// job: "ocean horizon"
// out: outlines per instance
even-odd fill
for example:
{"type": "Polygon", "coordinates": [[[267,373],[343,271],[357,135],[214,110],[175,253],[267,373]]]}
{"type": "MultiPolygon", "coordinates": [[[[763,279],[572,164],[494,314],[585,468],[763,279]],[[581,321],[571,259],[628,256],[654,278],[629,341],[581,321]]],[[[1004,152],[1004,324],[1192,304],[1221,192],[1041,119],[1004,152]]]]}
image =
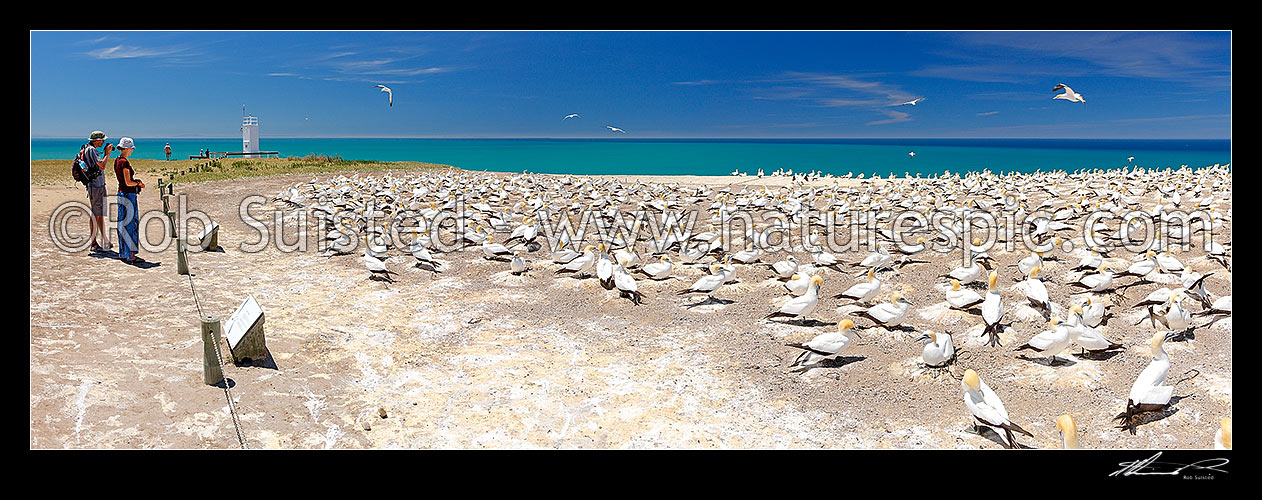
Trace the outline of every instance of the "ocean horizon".
{"type": "MultiPolygon", "coordinates": [[[[411,161],[444,164],[468,170],[593,175],[729,175],[735,170],[755,176],[759,168],[768,174],[780,169],[801,173],[816,171],[838,175],[908,175],[974,171],[1015,172],[1119,168],[1129,166],[1156,168],[1198,167],[1231,163],[1231,139],[721,139],[621,138],[617,139],[469,138],[263,138],[259,141],[261,151],[277,151],[281,157],[334,156],[348,160],[411,161]]],[[[241,138],[136,138],[135,159],[164,159],[163,145],[172,144],[172,159],[186,159],[204,149],[218,152],[242,150],[241,138]]],[[[31,159],[71,159],[86,140],[79,138],[31,138],[31,159]]]]}

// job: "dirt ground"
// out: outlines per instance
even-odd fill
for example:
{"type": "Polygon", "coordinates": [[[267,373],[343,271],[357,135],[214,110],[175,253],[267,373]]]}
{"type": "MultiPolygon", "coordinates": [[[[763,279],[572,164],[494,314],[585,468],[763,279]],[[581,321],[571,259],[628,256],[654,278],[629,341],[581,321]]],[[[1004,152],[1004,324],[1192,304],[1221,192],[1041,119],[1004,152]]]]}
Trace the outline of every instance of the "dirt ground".
{"type": "MultiPolygon", "coordinates": [[[[359,254],[325,257],[315,251],[281,252],[274,243],[258,254],[240,251],[259,236],[238,214],[238,203],[248,195],[271,196],[313,176],[306,174],[177,185],[189,208],[205,212],[220,224],[221,252],[190,253],[191,277],[178,275],[174,248],[139,254],[153,264],[144,269],[104,257],[57,249],[48,233],[53,208],[66,201],[85,201],[82,186],[31,186],[30,369],[30,448],[231,449],[239,446],[224,389],[203,384],[199,310],[225,321],[249,294],[264,308],[269,362],[225,367],[244,439],[249,448],[540,448],[999,449],[995,435],[974,433],[957,376],[971,367],[1001,396],[1013,421],[1035,434],[1017,441],[1032,448],[1060,448],[1055,422],[1062,413],[1073,415],[1086,448],[1210,448],[1220,419],[1232,414],[1231,317],[1197,328],[1193,339],[1168,342],[1172,382],[1191,369],[1200,374],[1178,385],[1171,409],[1138,427],[1134,435],[1115,428],[1110,418],[1124,409],[1131,382],[1148,363],[1147,344],[1154,330],[1131,305],[1162,284],[1129,288],[1108,309],[1116,315],[1102,332],[1127,346],[1114,356],[1053,366],[1020,358],[1014,349],[1046,326],[1013,285],[1016,261],[1029,253],[991,251],[1003,266],[999,284],[1007,310],[1003,347],[985,347],[980,316],[946,309],[942,274],[958,266],[959,255],[928,255],[930,262],[883,273],[882,299],[902,290],[914,307],[908,321],[915,331],[951,332],[962,353],[953,372],[932,373],[920,367],[921,345],[910,332],[873,327],[871,322],[848,314],[861,308],[831,297],[866,277],[825,270],[821,304],[806,325],[762,319],[786,300],[785,290],[765,266],[739,266],[739,281],[715,294],[733,303],[692,307],[701,297],[675,295],[706,272],[700,267],[676,268],[677,279],[655,282],[636,275],[646,300],[638,306],[591,280],[556,276],[546,248],[527,255],[531,271],[514,277],[506,263],[484,260],[477,248],[436,257],[450,265],[439,275],[414,267],[412,258],[392,249],[387,265],[399,274],[396,284],[369,279],[359,254]],[[802,373],[788,369],[798,351],[784,344],[807,341],[845,317],[854,319],[862,336],[842,357],[802,373]]],[[[1078,257],[1056,251],[1042,273],[1054,303],[1067,305],[1078,257]]],[[[1204,282],[1212,296],[1231,295],[1231,273],[1199,251],[1176,255],[1196,272],[1215,273],[1204,282]]],[[[162,210],[156,188],[140,194],[141,210],[162,210]]],[[[157,220],[145,228],[150,241],[161,241],[161,226],[157,220]]],[[[86,238],[87,221],[78,217],[68,229],[86,238]]],[[[1230,244],[1230,222],[1214,238],[1230,244]]],[[[279,206],[268,201],[253,211],[259,215],[279,206]]],[[[857,263],[868,253],[839,256],[857,263]]]]}

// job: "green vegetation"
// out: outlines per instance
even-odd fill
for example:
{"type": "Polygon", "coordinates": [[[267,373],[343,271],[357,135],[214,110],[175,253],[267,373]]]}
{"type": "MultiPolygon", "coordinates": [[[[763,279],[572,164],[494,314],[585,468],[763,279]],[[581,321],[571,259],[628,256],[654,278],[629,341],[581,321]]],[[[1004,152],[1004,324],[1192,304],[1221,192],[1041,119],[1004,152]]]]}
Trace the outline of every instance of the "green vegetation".
{"type": "MultiPolygon", "coordinates": [[[[449,166],[422,162],[390,162],[359,160],[347,160],[337,156],[310,155],[302,157],[231,159],[221,158],[217,159],[163,160],[135,159],[131,162],[138,178],[155,187],[157,179],[172,180],[178,183],[191,183],[249,177],[258,177],[298,173],[330,173],[334,172],[433,169],[451,168],[449,166]]],[[[69,171],[70,158],[62,160],[32,160],[31,165],[31,185],[75,185],[69,171]]],[[[107,184],[113,182],[113,172],[107,168],[107,184]]]]}

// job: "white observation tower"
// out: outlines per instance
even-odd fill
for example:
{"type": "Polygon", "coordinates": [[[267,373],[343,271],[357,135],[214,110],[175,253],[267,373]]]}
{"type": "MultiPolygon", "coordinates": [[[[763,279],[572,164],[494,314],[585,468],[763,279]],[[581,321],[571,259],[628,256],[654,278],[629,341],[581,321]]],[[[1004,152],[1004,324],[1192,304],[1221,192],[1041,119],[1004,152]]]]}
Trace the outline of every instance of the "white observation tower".
{"type": "Polygon", "coordinates": [[[243,135],[243,157],[260,157],[259,152],[259,139],[258,118],[251,115],[244,115],[241,128],[243,135]]]}

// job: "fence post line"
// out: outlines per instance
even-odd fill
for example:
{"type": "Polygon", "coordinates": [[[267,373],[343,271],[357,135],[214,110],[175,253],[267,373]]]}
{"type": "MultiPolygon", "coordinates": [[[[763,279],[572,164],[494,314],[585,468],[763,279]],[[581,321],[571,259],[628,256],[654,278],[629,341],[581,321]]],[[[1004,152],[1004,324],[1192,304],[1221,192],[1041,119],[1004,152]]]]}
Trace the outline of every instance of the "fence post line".
{"type": "Polygon", "coordinates": [[[186,254],[187,250],[186,236],[179,236],[176,241],[177,241],[176,249],[177,251],[177,272],[181,275],[188,275],[189,273],[186,254]]]}

